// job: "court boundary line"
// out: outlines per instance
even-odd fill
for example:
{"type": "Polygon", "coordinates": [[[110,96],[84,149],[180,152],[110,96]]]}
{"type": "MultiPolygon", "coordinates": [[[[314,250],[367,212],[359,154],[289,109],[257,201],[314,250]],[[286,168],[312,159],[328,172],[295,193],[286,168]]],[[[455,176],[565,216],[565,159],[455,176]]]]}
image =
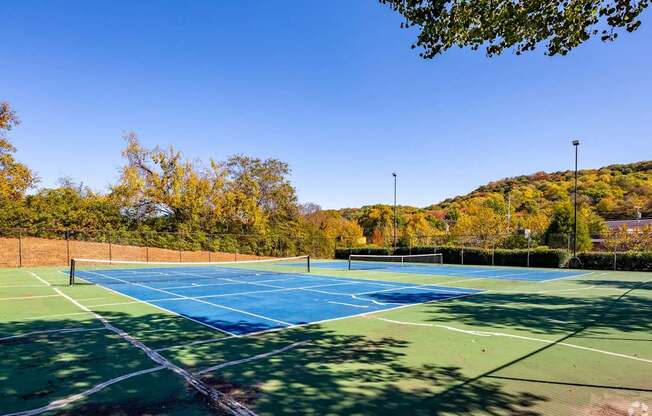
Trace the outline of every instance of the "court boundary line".
{"type": "MultiPolygon", "coordinates": [[[[513,276],[524,275],[520,273],[508,274],[502,274],[494,276],[483,276],[478,278],[483,279],[508,280],[529,281],[527,282],[543,283],[563,279],[579,277],[594,273],[589,271],[588,273],[574,274],[572,275],[546,279],[529,279],[525,278],[519,279],[507,279],[508,276],[513,276]]],[[[520,270],[524,267],[512,266],[470,265],[462,264],[454,264],[447,263],[433,266],[438,268],[455,267],[474,267],[484,269],[480,270],[459,273],[478,273],[489,272],[503,268],[507,270],[520,270]]],[[[354,269],[351,271],[369,271],[373,273],[387,273],[416,274],[424,274],[415,272],[413,273],[400,271],[402,266],[398,266],[394,269],[385,269],[381,268],[371,269],[354,269]]],[[[553,273],[557,272],[566,273],[574,273],[570,271],[561,269],[554,269],[536,268],[533,270],[530,268],[525,268],[524,272],[528,271],[531,273],[553,273]]],[[[453,272],[447,274],[443,274],[439,276],[461,277],[465,275],[453,272]]],[[[319,269],[319,261],[316,261],[311,264],[315,269],[319,269]]],[[[345,263],[347,261],[338,259],[332,262],[325,262],[325,264],[338,262],[345,263]]],[[[416,267],[434,267],[431,265],[413,265],[416,267]]],[[[438,274],[432,273],[425,274],[435,276],[438,274]]],[[[342,268],[341,271],[346,271],[346,268],[342,268]]],[[[329,269],[323,267],[320,269],[329,269]]],[[[387,263],[392,265],[395,263],[387,263]]]]}
{"type": "Polygon", "coordinates": [[[590,275],[595,273],[593,270],[592,272],[588,272],[572,276],[561,277],[552,279],[549,279],[542,282],[545,283],[555,281],[572,278],[577,278],[590,275]]]}
{"type": "Polygon", "coordinates": [[[84,332],[102,330],[107,329],[104,327],[95,327],[89,328],[78,327],[74,328],[63,328],[59,329],[45,330],[33,331],[21,334],[4,337],[0,338],[0,343],[15,339],[26,338],[34,336],[38,336],[47,334],[62,333],[69,333],[84,332]]]}
{"type": "Polygon", "coordinates": [[[162,365],[122,375],[98,384],[84,391],[59,399],[52,401],[46,405],[38,408],[10,413],[1,416],[33,416],[61,408],[83,399],[108,387],[119,382],[141,375],[151,373],[165,369],[167,368],[162,365]]]}
{"type": "MultiPolygon", "coordinates": [[[[202,303],[247,314],[280,323],[287,326],[251,332],[240,335],[233,334],[232,337],[244,337],[253,336],[265,333],[323,323],[337,320],[344,319],[393,310],[405,307],[409,307],[448,300],[461,298],[485,292],[485,290],[475,289],[466,289],[469,290],[477,290],[473,293],[463,293],[459,296],[453,296],[442,299],[434,299],[429,301],[406,304],[400,304],[399,306],[368,312],[309,322],[310,323],[294,324],[288,323],[242,311],[222,305],[196,300],[202,303]]],[[[149,304],[172,313],[183,318],[185,318],[221,332],[230,333],[218,327],[198,321],[182,314],[170,311],[158,305],[153,304],[148,301],[141,300],[114,290],[97,283],[89,282],[119,294],[136,300],[145,304],[149,304]]],[[[114,280],[120,281],[127,284],[131,284],[149,289],[158,291],[180,297],[181,301],[184,297],[164,290],[150,287],[143,284],[129,282],[122,279],[116,278],[94,271],[85,270],[84,272],[95,274],[114,280]]],[[[374,282],[361,279],[330,277],[334,279],[346,280],[352,283],[371,283],[374,282]]],[[[423,285],[414,284],[414,285],[406,288],[418,287],[423,285]]],[[[391,286],[391,282],[387,282],[382,286],[391,286]]],[[[356,296],[348,294],[337,294],[345,296],[356,296]]],[[[191,301],[196,299],[185,297],[191,301]]],[[[89,281],[81,277],[79,278],[85,281],[89,281]]],[[[446,292],[444,289],[440,291],[446,292]]],[[[373,302],[373,300],[368,301],[373,302]]]]}
{"type": "Polygon", "coordinates": [[[42,295],[28,296],[18,297],[0,298],[0,301],[22,300],[26,300],[44,298],[54,297],[58,297],[56,294],[54,295],[42,295]]]}
{"type": "MultiPolygon", "coordinates": [[[[285,325],[292,325],[286,322],[248,312],[225,306],[224,305],[214,304],[213,303],[194,298],[187,298],[188,300],[192,300],[201,303],[237,312],[256,317],[270,321],[276,322],[285,325]]],[[[130,283],[127,281],[120,279],[111,277],[104,274],[95,272],[87,271],[88,273],[92,273],[97,274],[104,277],[130,284],[165,293],[169,295],[178,296],[172,292],[168,292],[164,290],[160,289],[153,288],[142,284],[134,283],[130,283]]],[[[232,333],[229,332],[218,328],[219,330],[228,334],[232,333]]],[[[184,317],[186,316],[180,315],[184,317]]],[[[233,334],[232,335],[237,336],[233,334]]]]}
{"type": "Polygon", "coordinates": [[[355,314],[342,317],[332,318],[306,323],[292,325],[292,326],[280,328],[272,328],[265,330],[249,333],[241,336],[244,338],[262,335],[268,333],[304,327],[312,325],[316,325],[328,322],[332,322],[352,318],[357,318],[405,308],[425,305],[435,303],[478,295],[485,292],[479,292],[475,293],[441,299],[437,299],[429,301],[411,304],[402,304],[398,306],[389,308],[355,314]]]}
{"type": "MultiPolygon", "coordinates": [[[[126,284],[130,284],[172,295],[178,297],[168,301],[185,300],[193,300],[202,303],[223,308],[245,314],[286,325],[289,328],[296,324],[286,322],[269,317],[215,303],[201,300],[219,297],[234,296],[248,294],[268,293],[284,291],[303,290],[311,291],[311,287],[299,288],[286,288],[270,285],[263,285],[279,289],[267,291],[243,292],[226,295],[209,295],[205,297],[190,297],[181,295],[162,289],[154,288],[141,283],[134,283],[99,272],[86,270],[86,273],[96,274],[103,277],[122,282],[126,284]]],[[[340,285],[359,284],[370,284],[380,286],[389,286],[390,288],[378,291],[366,292],[353,294],[337,293],[328,293],[334,295],[347,296],[356,299],[354,296],[358,296],[386,291],[412,289],[422,290],[435,292],[467,294],[481,293],[475,289],[467,289],[462,292],[460,291],[429,288],[424,286],[438,286],[436,285],[422,285],[414,284],[411,286],[401,286],[400,281],[396,286],[392,286],[391,282],[381,283],[374,283],[373,281],[345,278],[342,279],[334,278],[332,279],[343,280],[346,282],[323,285],[318,285],[313,287],[327,287],[340,285]],[[470,290],[476,290],[476,293],[469,293],[470,290]]],[[[164,300],[152,300],[144,302],[150,303],[159,302],[164,300]]],[[[382,306],[391,305],[396,303],[387,302],[380,305],[382,306]]],[[[251,284],[255,285],[255,283],[235,281],[242,284],[251,284]]],[[[370,299],[357,299],[360,300],[377,303],[370,299]]],[[[201,274],[196,274],[188,273],[192,276],[202,277],[201,274]]],[[[410,306],[424,303],[411,303],[404,306],[410,306]]],[[[446,297],[446,299],[456,298],[456,296],[446,297]]]]}
{"type": "Polygon", "coordinates": [[[253,356],[216,365],[194,372],[194,374],[200,376],[204,374],[224,368],[246,363],[273,356],[298,347],[311,344],[312,340],[304,340],[306,341],[301,341],[290,344],[278,349],[264,353],[253,356]]]}
{"type": "MultiPolygon", "coordinates": [[[[235,400],[218,390],[213,388],[194,376],[193,374],[184,368],[177,365],[152,349],[139,340],[123,330],[115,326],[108,320],[97,312],[93,312],[70,296],[64,293],[59,289],[48,284],[55,292],[63,297],[83,311],[90,312],[108,330],[113,332],[122,339],[143,352],[151,360],[180,376],[198,392],[206,396],[213,401],[221,408],[231,414],[244,414],[255,416],[255,413],[241,403],[235,400]]],[[[43,280],[31,270],[29,273],[41,280],[43,280]]]]}
{"type": "Polygon", "coordinates": [[[418,326],[434,328],[438,328],[480,336],[491,337],[491,336],[512,338],[549,344],[556,345],[560,345],[571,348],[599,353],[603,354],[652,364],[652,359],[648,359],[609,351],[562,342],[547,340],[540,338],[497,332],[476,330],[465,330],[458,328],[437,324],[407,322],[394,320],[383,318],[374,317],[374,319],[394,324],[401,325],[418,326]]]}
{"type": "MultiPolygon", "coordinates": [[[[141,300],[129,295],[124,294],[114,290],[108,287],[96,284],[85,279],[81,277],[79,278],[84,281],[98,286],[105,290],[107,290],[119,296],[123,296],[127,298],[132,299],[137,303],[141,303],[147,305],[152,306],[176,316],[189,320],[222,333],[230,337],[239,337],[239,335],[233,334],[227,331],[218,328],[190,317],[185,316],[171,310],[165,308],[161,306],[152,304],[146,301],[141,300]]],[[[61,272],[60,273],[65,275],[65,273],[61,272]]]]}

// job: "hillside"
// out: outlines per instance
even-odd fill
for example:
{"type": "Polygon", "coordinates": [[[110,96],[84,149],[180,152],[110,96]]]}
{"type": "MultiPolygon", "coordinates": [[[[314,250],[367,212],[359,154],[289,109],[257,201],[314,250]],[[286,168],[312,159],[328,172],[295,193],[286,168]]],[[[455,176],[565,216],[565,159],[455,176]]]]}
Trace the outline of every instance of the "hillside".
{"type": "MultiPolygon", "coordinates": [[[[416,236],[443,233],[446,229],[459,235],[481,235],[504,233],[520,228],[526,228],[542,235],[548,228],[555,209],[568,206],[572,201],[574,171],[563,171],[550,173],[542,172],[503,179],[486,184],[467,194],[448,199],[424,208],[402,206],[398,208],[399,239],[412,239],[416,236]]],[[[604,220],[634,218],[638,208],[644,216],[652,216],[652,160],[634,163],[581,170],[578,175],[578,197],[581,213],[581,219],[587,226],[591,234],[599,234],[604,227],[604,220]]],[[[365,236],[374,243],[381,244],[391,238],[393,215],[390,206],[383,204],[338,210],[344,218],[358,223],[362,228],[365,236]]]]}
{"type": "MultiPolygon", "coordinates": [[[[637,207],[644,213],[652,213],[652,160],[628,164],[612,165],[596,169],[579,170],[578,175],[578,196],[580,203],[593,209],[604,219],[622,219],[635,217],[637,207]]],[[[426,209],[436,209],[445,208],[491,194],[512,195],[512,203],[516,212],[528,210],[533,205],[541,209],[573,196],[574,171],[564,171],[551,173],[542,172],[503,179],[483,185],[468,194],[445,200],[426,209]]]]}

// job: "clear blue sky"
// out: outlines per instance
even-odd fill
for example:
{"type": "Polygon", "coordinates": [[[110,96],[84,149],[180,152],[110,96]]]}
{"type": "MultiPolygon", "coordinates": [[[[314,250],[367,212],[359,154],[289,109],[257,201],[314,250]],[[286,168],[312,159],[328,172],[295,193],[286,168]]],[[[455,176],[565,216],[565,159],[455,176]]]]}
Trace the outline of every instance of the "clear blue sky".
{"type": "Polygon", "coordinates": [[[425,62],[409,47],[415,35],[399,28],[400,16],[373,0],[185,2],[169,1],[106,2],[5,0],[0,8],[3,44],[0,60],[0,100],[8,100],[24,121],[10,136],[19,149],[18,157],[40,173],[43,186],[52,186],[60,176],[68,175],[100,190],[117,178],[123,133],[134,129],[147,146],[172,144],[190,157],[223,159],[235,153],[278,158],[290,163],[300,200],[332,208],[392,201],[392,170],[399,173],[399,203],[423,206],[502,177],[571,168],[573,136],[582,139],[581,168],[652,159],[652,20],[648,9],[641,30],[608,45],[594,39],[565,57],[545,57],[542,50],[517,58],[512,52],[491,60],[482,53],[456,49],[437,59],[425,62]]]}

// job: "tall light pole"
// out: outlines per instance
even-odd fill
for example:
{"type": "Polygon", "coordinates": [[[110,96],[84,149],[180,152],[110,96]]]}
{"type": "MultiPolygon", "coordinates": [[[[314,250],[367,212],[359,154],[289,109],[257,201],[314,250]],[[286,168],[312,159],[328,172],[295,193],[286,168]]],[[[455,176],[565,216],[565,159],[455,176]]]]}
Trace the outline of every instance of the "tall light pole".
{"type": "Polygon", "coordinates": [[[574,223],[573,228],[574,226],[573,237],[573,258],[576,258],[577,246],[577,196],[578,174],[578,148],[580,143],[579,140],[573,140],[572,143],[575,149],[575,161],[574,184],[574,223]]]}
{"type": "Polygon", "coordinates": [[[393,172],[392,174],[394,179],[394,197],[393,214],[394,218],[393,235],[393,243],[394,251],[396,251],[397,239],[397,173],[393,172]]]}

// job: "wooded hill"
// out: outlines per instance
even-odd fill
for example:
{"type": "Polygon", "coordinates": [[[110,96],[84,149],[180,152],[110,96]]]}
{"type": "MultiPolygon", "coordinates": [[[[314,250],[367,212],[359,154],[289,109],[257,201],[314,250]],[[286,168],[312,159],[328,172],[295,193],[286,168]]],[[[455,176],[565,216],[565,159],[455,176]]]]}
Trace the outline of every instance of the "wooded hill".
{"type": "MultiPolygon", "coordinates": [[[[542,235],[554,225],[556,233],[567,233],[571,231],[568,217],[573,196],[574,171],[564,171],[551,173],[542,172],[503,179],[486,184],[467,194],[448,199],[424,208],[398,206],[399,238],[405,243],[419,235],[429,235],[447,232],[459,235],[472,235],[485,236],[512,232],[518,229],[529,229],[536,234],[542,235]],[[552,224],[556,218],[562,224],[552,224]]],[[[578,200],[580,208],[580,222],[589,234],[598,235],[604,232],[604,220],[635,218],[639,209],[644,216],[652,214],[652,160],[628,164],[607,166],[602,168],[580,170],[578,176],[578,200]]],[[[393,217],[391,205],[381,204],[337,210],[338,214],[360,225],[365,235],[372,243],[381,244],[391,238],[393,217]]]]}

